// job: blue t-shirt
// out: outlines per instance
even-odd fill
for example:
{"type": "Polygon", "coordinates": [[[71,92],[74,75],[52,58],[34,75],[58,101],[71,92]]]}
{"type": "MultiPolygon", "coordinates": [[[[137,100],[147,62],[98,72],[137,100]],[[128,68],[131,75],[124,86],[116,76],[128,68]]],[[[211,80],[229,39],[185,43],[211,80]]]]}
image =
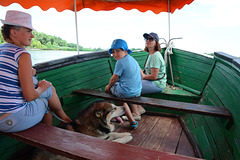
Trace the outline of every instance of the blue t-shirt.
{"type": "Polygon", "coordinates": [[[26,106],[28,102],[27,102],[25,98],[23,97],[18,75],[18,69],[19,59],[22,53],[29,53],[25,50],[15,45],[9,43],[5,43],[5,44],[0,45],[0,113],[14,113],[20,110],[26,106]]]}
{"type": "Polygon", "coordinates": [[[119,77],[119,84],[117,87],[118,92],[128,98],[133,97],[140,94],[141,93],[142,85],[141,78],[140,69],[139,65],[135,59],[129,55],[126,55],[126,56],[117,61],[115,67],[114,74],[118,75],[119,77]]]}

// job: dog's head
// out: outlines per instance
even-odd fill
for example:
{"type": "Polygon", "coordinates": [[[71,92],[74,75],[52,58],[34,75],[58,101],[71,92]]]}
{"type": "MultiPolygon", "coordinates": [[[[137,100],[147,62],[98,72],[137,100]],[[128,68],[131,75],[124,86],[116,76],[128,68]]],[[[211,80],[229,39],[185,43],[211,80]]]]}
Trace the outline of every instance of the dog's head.
{"type": "Polygon", "coordinates": [[[97,101],[92,104],[94,109],[95,117],[100,118],[98,119],[106,120],[107,123],[110,123],[111,119],[115,118],[116,117],[122,116],[125,112],[125,107],[121,106],[117,106],[114,104],[110,102],[104,101],[97,101]]]}
{"type": "Polygon", "coordinates": [[[101,131],[106,133],[110,132],[114,130],[114,126],[115,125],[111,124],[111,119],[122,116],[125,112],[125,107],[123,106],[117,106],[114,104],[110,102],[104,101],[97,101],[92,103],[92,107],[91,105],[90,107],[92,111],[92,112],[99,123],[98,127],[99,126],[101,126],[102,129],[100,129],[101,131]]]}
{"type": "Polygon", "coordinates": [[[106,101],[96,101],[92,103],[89,106],[83,110],[79,112],[77,118],[71,122],[67,124],[62,127],[72,131],[78,132],[90,135],[97,137],[101,136],[114,130],[114,126],[115,125],[111,124],[111,119],[117,117],[122,116],[125,112],[125,107],[123,106],[117,106],[110,102],[106,101]]]}
{"type": "Polygon", "coordinates": [[[125,107],[123,106],[117,106],[111,102],[102,100],[98,101],[96,101],[92,102],[89,106],[82,111],[79,112],[78,117],[76,122],[79,124],[84,121],[84,123],[89,125],[91,122],[91,125],[99,125],[107,127],[110,126],[111,126],[112,129],[113,127],[111,124],[111,119],[122,116],[125,112],[125,107]]]}
{"type": "Polygon", "coordinates": [[[121,106],[117,106],[110,102],[106,101],[96,101],[92,103],[89,106],[83,110],[79,112],[77,118],[63,127],[69,130],[86,134],[91,135],[97,137],[102,136],[114,130],[114,126],[115,125],[111,124],[111,119],[117,117],[122,116],[125,112],[125,107],[121,106]]]}

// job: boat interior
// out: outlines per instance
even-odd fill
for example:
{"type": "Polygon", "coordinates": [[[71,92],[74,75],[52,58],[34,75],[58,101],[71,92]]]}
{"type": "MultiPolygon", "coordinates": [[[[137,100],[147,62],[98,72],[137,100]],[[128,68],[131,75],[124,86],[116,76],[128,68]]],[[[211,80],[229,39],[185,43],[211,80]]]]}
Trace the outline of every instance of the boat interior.
{"type": "MultiPolygon", "coordinates": [[[[209,57],[177,49],[173,49],[174,54],[170,56],[172,65],[173,79],[171,79],[170,66],[167,67],[168,86],[164,92],[155,94],[147,94],[141,96],[172,101],[213,106],[227,109],[232,117],[218,117],[201,114],[189,113],[182,111],[153,107],[145,105],[146,112],[142,117],[137,128],[133,130],[129,127],[128,121],[122,125],[116,124],[116,131],[121,132],[127,131],[132,133],[134,139],[126,145],[132,145],[159,151],[162,151],[192,157],[197,157],[207,159],[240,159],[240,118],[238,113],[240,113],[239,103],[240,89],[240,62],[238,58],[219,52],[214,53],[214,57],[209,57]]],[[[85,108],[92,102],[99,99],[72,93],[80,88],[86,88],[94,90],[103,91],[112,75],[116,61],[105,51],[79,55],[39,64],[33,67],[37,69],[38,79],[45,79],[52,82],[57,91],[63,107],[67,114],[72,118],[76,117],[77,112],[85,108]]],[[[2,149],[1,154],[6,157],[12,157],[12,153],[19,151],[23,153],[22,149],[30,146],[26,144],[15,140],[0,134],[1,142],[1,148],[4,142],[7,145],[8,151],[2,149]]],[[[142,69],[148,53],[139,51],[131,54],[138,62],[142,69]]],[[[55,126],[59,126],[59,121],[54,117],[53,122],[55,126]]]]}

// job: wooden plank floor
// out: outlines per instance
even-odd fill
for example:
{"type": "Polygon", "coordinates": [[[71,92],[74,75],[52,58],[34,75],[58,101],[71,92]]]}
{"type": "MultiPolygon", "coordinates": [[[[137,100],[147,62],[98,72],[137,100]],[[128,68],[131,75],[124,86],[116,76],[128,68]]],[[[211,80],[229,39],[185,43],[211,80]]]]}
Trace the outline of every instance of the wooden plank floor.
{"type": "Polygon", "coordinates": [[[130,128],[129,123],[127,120],[123,125],[117,124],[116,123],[116,127],[115,131],[120,132],[129,132],[133,135],[133,140],[127,144],[154,150],[168,152],[183,155],[192,157],[196,157],[194,151],[194,150],[187,137],[178,119],[178,118],[149,115],[144,114],[139,122],[139,124],[137,128],[133,129],[130,128]]]}

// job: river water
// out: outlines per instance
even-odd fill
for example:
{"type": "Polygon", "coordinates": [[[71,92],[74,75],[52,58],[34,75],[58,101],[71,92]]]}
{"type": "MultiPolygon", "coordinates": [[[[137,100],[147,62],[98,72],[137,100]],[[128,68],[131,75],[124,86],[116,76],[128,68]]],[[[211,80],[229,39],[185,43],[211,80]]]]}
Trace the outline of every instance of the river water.
{"type": "MultiPolygon", "coordinates": [[[[32,65],[34,65],[38,63],[47,62],[47,61],[59,59],[72,56],[78,54],[77,51],[67,51],[51,50],[28,50],[28,51],[31,55],[32,61],[32,65]]],[[[90,53],[85,51],[84,51],[80,51],[79,54],[90,53]]]]}

